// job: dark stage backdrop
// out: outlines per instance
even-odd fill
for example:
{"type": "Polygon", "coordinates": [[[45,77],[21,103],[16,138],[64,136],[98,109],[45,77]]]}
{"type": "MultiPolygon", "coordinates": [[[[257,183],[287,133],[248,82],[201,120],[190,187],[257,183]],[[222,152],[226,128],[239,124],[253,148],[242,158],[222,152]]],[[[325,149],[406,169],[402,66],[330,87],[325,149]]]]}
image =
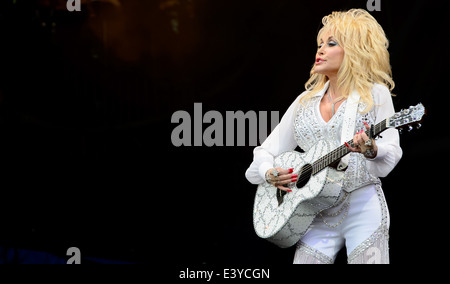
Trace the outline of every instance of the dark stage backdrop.
{"type": "MultiPolygon", "coordinates": [[[[68,247],[78,247],[83,257],[161,264],[191,265],[204,264],[288,264],[292,262],[294,249],[280,249],[256,236],[252,225],[252,208],[256,187],[248,183],[243,174],[251,162],[253,148],[246,139],[245,146],[176,146],[170,136],[179,123],[170,123],[175,111],[185,111],[192,116],[192,145],[195,141],[194,103],[201,103],[202,114],[213,110],[225,117],[227,112],[265,112],[279,111],[281,116],[296,96],[302,92],[315,56],[316,40],[322,17],[337,9],[366,8],[367,1],[221,0],[82,1],[81,12],[68,12],[64,1],[34,1],[8,0],[0,3],[0,148],[1,184],[0,245],[5,248],[25,249],[48,252],[66,259],[68,247]]],[[[381,1],[381,11],[371,12],[383,27],[390,41],[391,63],[396,84],[394,102],[397,110],[422,102],[429,110],[422,129],[402,135],[403,158],[393,172],[382,181],[391,216],[391,263],[416,263],[430,256],[426,244],[441,238],[432,232],[436,219],[447,222],[440,210],[446,207],[445,161],[448,151],[448,35],[447,6],[441,1],[381,1]]],[[[224,132],[223,143],[231,137],[224,132]]],[[[341,255],[338,262],[345,263],[345,256],[341,255]]],[[[203,130],[212,124],[204,123],[203,130]]]]}

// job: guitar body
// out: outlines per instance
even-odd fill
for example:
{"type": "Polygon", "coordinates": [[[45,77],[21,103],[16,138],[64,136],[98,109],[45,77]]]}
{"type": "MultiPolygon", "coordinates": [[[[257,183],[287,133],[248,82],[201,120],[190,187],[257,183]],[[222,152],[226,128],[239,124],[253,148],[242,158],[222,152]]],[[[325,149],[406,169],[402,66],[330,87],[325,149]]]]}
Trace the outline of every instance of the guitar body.
{"type": "Polygon", "coordinates": [[[339,172],[333,168],[327,167],[314,175],[308,169],[311,164],[331,151],[329,142],[324,141],[320,141],[307,152],[303,154],[295,151],[286,152],[275,158],[275,167],[280,167],[286,169],[294,168],[294,174],[297,174],[299,181],[303,179],[306,181],[298,188],[296,183],[292,183],[288,185],[292,192],[284,195],[281,203],[279,199],[278,189],[274,186],[266,182],[258,186],[254,204],[253,222],[256,233],[260,237],[276,244],[281,247],[289,247],[297,243],[304,235],[316,216],[320,212],[333,206],[340,199],[341,193],[341,185],[334,182],[342,179],[343,172],[339,172]]]}

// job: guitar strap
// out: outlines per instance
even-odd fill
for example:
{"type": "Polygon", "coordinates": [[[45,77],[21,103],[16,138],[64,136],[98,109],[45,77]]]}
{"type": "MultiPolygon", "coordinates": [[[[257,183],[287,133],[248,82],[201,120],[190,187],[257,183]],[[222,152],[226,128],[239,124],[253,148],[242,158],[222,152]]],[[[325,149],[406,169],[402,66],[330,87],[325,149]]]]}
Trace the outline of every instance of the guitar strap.
{"type": "MultiPolygon", "coordinates": [[[[341,137],[341,145],[348,141],[352,139],[355,133],[356,119],[356,115],[357,113],[360,96],[357,91],[353,91],[347,100],[347,103],[344,115],[342,130],[341,137]]],[[[348,154],[342,158],[337,168],[338,170],[343,171],[347,168],[349,159],[349,154],[348,154]]]]}

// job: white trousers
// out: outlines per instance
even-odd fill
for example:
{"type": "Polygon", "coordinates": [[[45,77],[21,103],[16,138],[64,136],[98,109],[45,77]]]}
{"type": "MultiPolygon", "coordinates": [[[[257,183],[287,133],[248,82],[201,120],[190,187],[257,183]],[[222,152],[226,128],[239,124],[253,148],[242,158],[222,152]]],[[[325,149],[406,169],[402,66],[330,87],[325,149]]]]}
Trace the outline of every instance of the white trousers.
{"type": "Polygon", "coordinates": [[[356,190],[349,194],[346,200],[339,205],[324,211],[316,218],[305,235],[298,244],[294,259],[294,263],[333,263],[339,251],[345,246],[347,250],[348,263],[389,263],[388,244],[389,214],[381,187],[380,185],[371,184],[356,190]]]}

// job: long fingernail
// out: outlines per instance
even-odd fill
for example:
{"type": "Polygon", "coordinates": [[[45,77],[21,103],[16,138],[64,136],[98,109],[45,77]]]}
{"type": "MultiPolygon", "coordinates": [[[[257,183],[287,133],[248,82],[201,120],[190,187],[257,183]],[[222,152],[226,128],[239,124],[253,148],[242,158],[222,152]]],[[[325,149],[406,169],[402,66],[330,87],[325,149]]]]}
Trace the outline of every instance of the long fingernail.
{"type": "Polygon", "coordinates": [[[292,179],[291,182],[296,182],[298,180],[296,179],[292,179]]]}
{"type": "Polygon", "coordinates": [[[299,176],[297,175],[292,175],[291,178],[297,178],[299,176]]]}
{"type": "Polygon", "coordinates": [[[369,126],[366,122],[362,122],[365,124],[363,125],[369,126]]]}
{"type": "Polygon", "coordinates": [[[346,142],[345,141],[345,146],[348,148],[350,148],[349,144],[346,142]]]}
{"type": "Polygon", "coordinates": [[[293,173],[294,169],[295,168],[291,168],[290,170],[289,168],[289,173],[293,173]]]}
{"type": "Polygon", "coordinates": [[[292,190],[287,190],[287,192],[292,192],[292,190]]]}

